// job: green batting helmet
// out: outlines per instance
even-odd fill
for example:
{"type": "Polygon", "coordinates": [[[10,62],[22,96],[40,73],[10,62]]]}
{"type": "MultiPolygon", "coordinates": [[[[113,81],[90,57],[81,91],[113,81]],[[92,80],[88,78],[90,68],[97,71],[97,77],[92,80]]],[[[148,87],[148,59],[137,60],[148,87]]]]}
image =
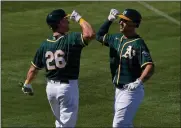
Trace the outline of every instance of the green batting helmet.
{"type": "Polygon", "coordinates": [[[129,21],[131,21],[137,24],[136,28],[137,27],[138,28],[141,22],[142,16],[141,15],[137,10],[133,9],[125,9],[122,14],[118,15],[118,17],[120,17],[122,19],[129,21]]]}
{"type": "Polygon", "coordinates": [[[53,29],[56,29],[57,25],[59,22],[61,20],[67,16],[68,16],[63,9],[57,9],[55,10],[54,10],[47,15],[46,20],[47,24],[53,29]]]}

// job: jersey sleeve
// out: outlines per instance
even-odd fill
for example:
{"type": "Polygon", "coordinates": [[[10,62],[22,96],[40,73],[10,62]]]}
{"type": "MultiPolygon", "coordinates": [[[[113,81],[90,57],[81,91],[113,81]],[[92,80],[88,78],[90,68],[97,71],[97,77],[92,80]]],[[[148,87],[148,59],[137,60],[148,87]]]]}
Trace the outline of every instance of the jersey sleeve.
{"type": "Polygon", "coordinates": [[[108,46],[111,48],[117,49],[119,44],[118,43],[116,40],[118,39],[118,40],[120,39],[115,36],[117,35],[111,34],[105,34],[102,39],[102,41],[101,41],[103,45],[108,46]]]}
{"type": "Polygon", "coordinates": [[[34,57],[33,61],[31,61],[32,65],[36,68],[40,70],[41,69],[44,67],[42,60],[43,56],[43,52],[41,48],[41,46],[36,52],[35,56],[34,57]]]}
{"type": "Polygon", "coordinates": [[[88,45],[88,41],[87,43],[83,38],[83,34],[80,32],[72,32],[71,34],[70,32],[70,36],[71,40],[76,44],[84,46],[83,47],[88,45]]]}
{"type": "Polygon", "coordinates": [[[144,41],[141,41],[138,46],[138,50],[137,48],[138,52],[137,50],[138,54],[138,60],[141,67],[142,68],[144,68],[145,65],[146,67],[146,65],[151,63],[152,65],[153,63],[153,61],[151,55],[147,46],[144,41]]]}

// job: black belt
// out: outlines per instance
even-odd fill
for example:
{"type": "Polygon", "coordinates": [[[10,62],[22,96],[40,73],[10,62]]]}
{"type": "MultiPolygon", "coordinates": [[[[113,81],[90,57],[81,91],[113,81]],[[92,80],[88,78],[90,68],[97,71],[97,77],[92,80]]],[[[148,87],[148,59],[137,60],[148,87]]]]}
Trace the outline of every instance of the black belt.
{"type": "Polygon", "coordinates": [[[123,89],[125,84],[114,84],[116,88],[121,89],[123,89]]]}
{"type": "Polygon", "coordinates": [[[59,82],[69,84],[69,80],[62,80],[59,82]]]}
{"type": "Polygon", "coordinates": [[[62,83],[69,84],[69,80],[48,80],[48,81],[56,83],[58,82],[62,83]]]}

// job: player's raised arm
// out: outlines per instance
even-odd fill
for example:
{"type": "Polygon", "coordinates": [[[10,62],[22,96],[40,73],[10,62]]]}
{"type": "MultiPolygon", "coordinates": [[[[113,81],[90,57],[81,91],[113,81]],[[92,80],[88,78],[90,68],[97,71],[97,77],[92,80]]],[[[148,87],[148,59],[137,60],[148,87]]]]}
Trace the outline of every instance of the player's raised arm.
{"type": "Polygon", "coordinates": [[[112,41],[110,40],[115,40],[111,37],[112,36],[107,34],[110,27],[112,23],[117,17],[117,16],[119,13],[119,11],[115,9],[111,9],[107,20],[106,20],[100,28],[98,32],[96,34],[96,40],[107,46],[108,46],[108,43],[112,41]]]}
{"type": "Polygon", "coordinates": [[[70,18],[70,19],[79,23],[82,29],[82,36],[83,40],[87,42],[88,41],[92,40],[95,36],[95,32],[90,24],[85,20],[84,20],[80,14],[74,10],[71,15],[70,18]]]}

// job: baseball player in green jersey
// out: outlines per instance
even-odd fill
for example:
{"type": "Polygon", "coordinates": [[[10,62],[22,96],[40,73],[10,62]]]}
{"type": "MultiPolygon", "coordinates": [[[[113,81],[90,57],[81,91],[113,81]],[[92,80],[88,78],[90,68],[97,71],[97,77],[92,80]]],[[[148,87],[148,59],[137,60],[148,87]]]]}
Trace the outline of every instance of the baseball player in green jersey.
{"type": "Polygon", "coordinates": [[[56,127],[75,127],[77,119],[79,97],[78,82],[80,62],[81,52],[84,47],[88,45],[89,41],[93,39],[95,35],[95,33],[90,24],[83,19],[79,13],[74,10],[71,15],[66,14],[64,10],[61,9],[53,10],[53,11],[47,15],[46,21],[50,28],[52,29],[53,33],[49,38],[43,41],[41,45],[38,49],[35,55],[29,70],[27,74],[27,78],[22,88],[22,90],[24,93],[32,95],[33,93],[33,89],[31,83],[34,78],[40,69],[45,68],[46,72],[47,84],[46,89],[47,97],[53,113],[56,119],[55,123],[56,127]],[[82,33],[80,32],[75,32],[67,33],[69,30],[69,22],[68,20],[69,16],[71,20],[79,23],[82,29],[82,33]]]}
{"type": "Polygon", "coordinates": [[[115,9],[111,9],[108,18],[98,31],[96,35],[96,39],[103,44],[110,47],[110,57],[111,59],[110,64],[112,75],[114,75],[113,83],[115,87],[114,115],[113,123],[112,126],[121,128],[124,127],[133,127],[133,119],[144,96],[144,92],[143,83],[150,78],[153,74],[154,69],[154,65],[148,48],[144,41],[136,32],[136,28],[138,28],[141,22],[142,17],[140,13],[133,9],[125,9],[123,13],[119,15],[119,11],[115,9]],[[121,33],[113,34],[108,34],[109,28],[114,20],[119,17],[120,18],[119,22],[120,28],[121,33]],[[113,48],[115,52],[113,52],[113,48]]]}

